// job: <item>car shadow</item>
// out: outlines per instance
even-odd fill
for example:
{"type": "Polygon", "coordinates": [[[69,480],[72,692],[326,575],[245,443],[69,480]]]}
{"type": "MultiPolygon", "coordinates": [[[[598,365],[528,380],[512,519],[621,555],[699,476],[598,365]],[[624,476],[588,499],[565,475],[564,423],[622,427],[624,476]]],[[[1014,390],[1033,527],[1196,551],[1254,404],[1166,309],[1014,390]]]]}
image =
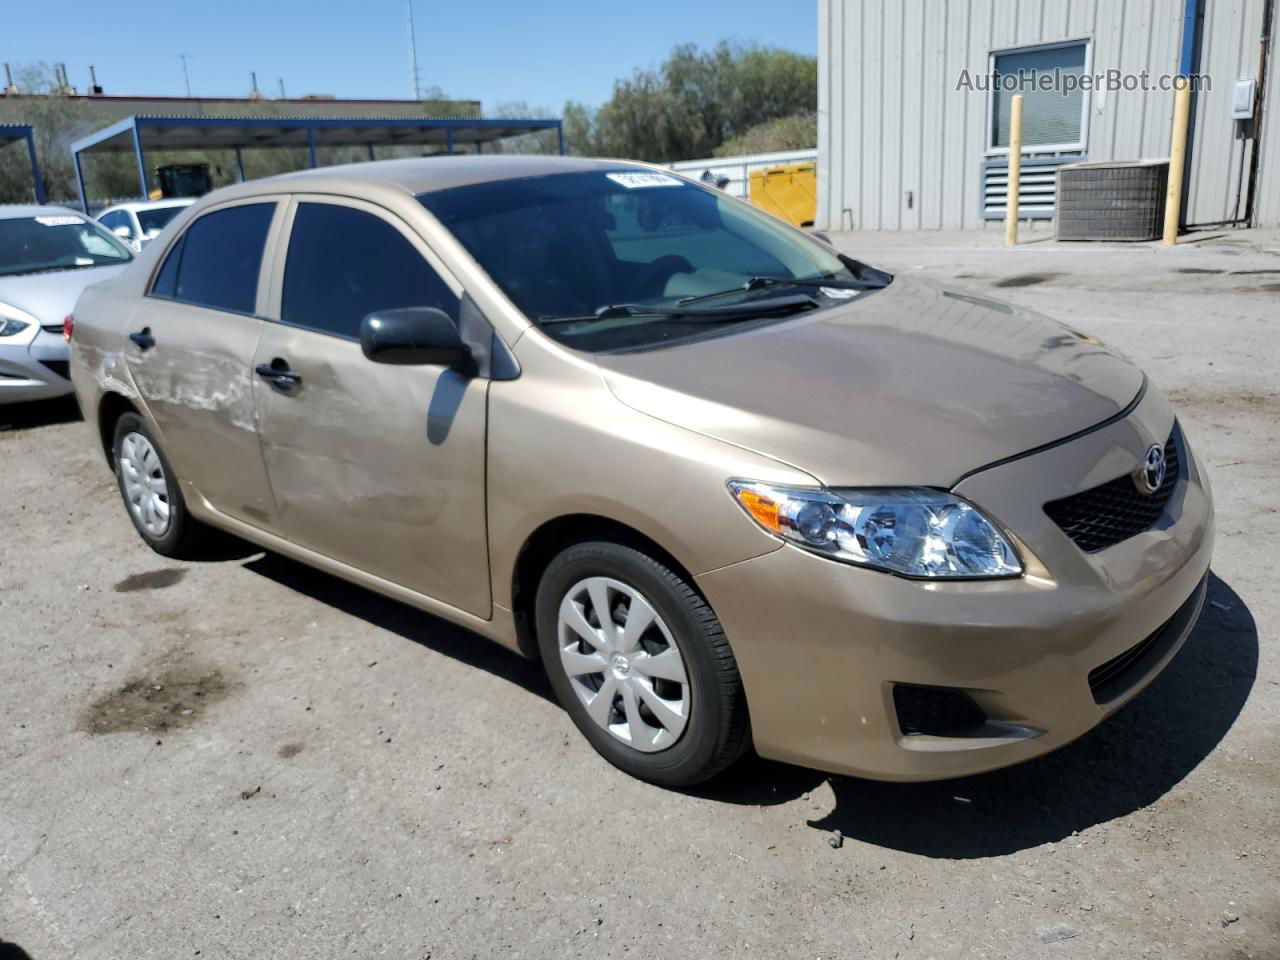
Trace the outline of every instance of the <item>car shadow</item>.
{"type": "Polygon", "coordinates": [[[1045,757],[989,774],[932,783],[890,783],[826,775],[752,757],[695,794],[728,804],[758,805],[788,802],[828,782],[836,799],[832,811],[808,825],[875,845],[934,858],[965,859],[998,856],[1050,842],[1149,806],[1181,781],[1220,743],[1241,711],[1256,679],[1259,635],[1246,603],[1223,581],[1211,573],[1204,610],[1188,642],[1161,675],[1137,698],[1084,737],[1045,757]]]}
{"type": "Polygon", "coordinates": [[[280,555],[267,552],[243,564],[244,568],[333,608],[414,642],[426,648],[487,672],[551,702],[555,702],[555,696],[539,662],[529,660],[467,629],[374,592],[280,555]]]}
{"type": "MultiPolygon", "coordinates": [[[[1173,661],[1144,692],[1089,734],[1051,754],[1017,766],[977,776],[929,783],[889,783],[820,773],[750,755],[710,783],[680,792],[721,803],[760,806],[787,803],[829,782],[835,801],[832,811],[807,825],[879,846],[935,858],[968,859],[998,856],[1066,838],[1075,832],[1143,809],[1171,790],[1212,752],[1238,717],[1255,682],[1258,660],[1258,630],[1246,603],[1224,582],[1211,572],[1205,605],[1194,631],[1173,661]]],[[[556,698],[539,663],[525,659],[467,629],[269,551],[243,563],[244,568],[333,608],[495,676],[553,703],[556,698]]]]}
{"type": "Polygon", "coordinates": [[[74,394],[54,399],[0,405],[0,432],[23,430],[58,424],[74,422],[83,419],[74,394]]]}

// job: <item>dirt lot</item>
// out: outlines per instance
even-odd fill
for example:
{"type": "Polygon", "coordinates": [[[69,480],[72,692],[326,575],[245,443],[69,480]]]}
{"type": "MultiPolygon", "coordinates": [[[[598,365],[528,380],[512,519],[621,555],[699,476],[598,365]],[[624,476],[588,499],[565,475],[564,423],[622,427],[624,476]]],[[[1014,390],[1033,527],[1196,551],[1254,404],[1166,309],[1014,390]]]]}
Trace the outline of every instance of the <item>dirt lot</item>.
{"type": "Polygon", "coordinates": [[[1220,532],[1209,605],[1185,651],[1147,692],[1103,727],[1047,759],[993,775],[932,785],[883,785],[750,760],[709,788],[681,794],[632,782],[596,758],[553,703],[539,668],[458,629],[277,557],[253,553],[184,566],[151,555],[133,533],[89,431],[65,406],[0,410],[0,518],[0,939],[18,943],[36,960],[75,957],[432,957],[887,958],[1064,957],[1280,958],[1280,591],[1275,590],[1280,523],[1280,236],[1234,234],[1171,250],[1030,244],[1008,253],[990,235],[844,235],[840,245],[892,270],[917,270],[1064,317],[1137,358],[1172,397],[1215,486],[1220,532]],[[827,845],[834,828],[847,837],[841,849],[827,845]]]}

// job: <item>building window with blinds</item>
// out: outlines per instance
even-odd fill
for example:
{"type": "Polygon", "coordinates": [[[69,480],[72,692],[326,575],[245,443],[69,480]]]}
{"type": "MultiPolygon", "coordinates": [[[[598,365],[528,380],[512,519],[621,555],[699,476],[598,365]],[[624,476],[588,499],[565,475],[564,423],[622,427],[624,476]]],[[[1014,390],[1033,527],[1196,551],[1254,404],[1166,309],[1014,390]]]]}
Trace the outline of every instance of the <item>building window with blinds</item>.
{"type": "Polygon", "coordinates": [[[990,92],[988,148],[991,153],[1007,152],[1012,99],[1017,93],[1024,96],[1023,133],[1024,150],[1033,152],[1084,151],[1086,137],[1087,93],[1081,80],[1088,68],[1088,43],[1083,40],[1068,43],[1045,45],[993,52],[991,56],[992,83],[990,92]]]}

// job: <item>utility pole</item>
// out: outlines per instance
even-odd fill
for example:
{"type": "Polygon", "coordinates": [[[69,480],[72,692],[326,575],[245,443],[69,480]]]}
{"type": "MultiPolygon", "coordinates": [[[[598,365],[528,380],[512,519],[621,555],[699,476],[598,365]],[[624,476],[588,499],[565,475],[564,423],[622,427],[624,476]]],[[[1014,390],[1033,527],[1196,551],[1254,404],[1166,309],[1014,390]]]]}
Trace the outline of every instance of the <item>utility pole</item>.
{"type": "Polygon", "coordinates": [[[413,0],[406,0],[407,21],[411,60],[412,87],[414,100],[421,101],[420,84],[414,24],[413,0]]]}
{"type": "Polygon", "coordinates": [[[181,52],[177,56],[182,62],[186,91],[186,95],[188,99],[192,97],[191,89],[188,66],[189,55],[181,52]]]}
{"type": "Polygon", "coordinates": [[[288,99],[287,96],[284,83],[283,78],[278,78],[278,81],[280,93],[280,99],[284,100],[288,99]]]}

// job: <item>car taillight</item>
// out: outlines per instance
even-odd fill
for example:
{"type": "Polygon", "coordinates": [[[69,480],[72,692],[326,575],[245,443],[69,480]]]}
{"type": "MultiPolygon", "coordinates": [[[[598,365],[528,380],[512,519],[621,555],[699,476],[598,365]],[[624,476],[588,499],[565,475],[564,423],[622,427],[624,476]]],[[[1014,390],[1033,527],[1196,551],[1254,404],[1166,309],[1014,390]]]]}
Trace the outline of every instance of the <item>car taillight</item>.
{"type": "Polygon", "coordinates": [[[64,319],[63,323],[62,334],[64,340],[70,342],[72,338],[74,326],[74,315],[68,314],[64,319]]]}

